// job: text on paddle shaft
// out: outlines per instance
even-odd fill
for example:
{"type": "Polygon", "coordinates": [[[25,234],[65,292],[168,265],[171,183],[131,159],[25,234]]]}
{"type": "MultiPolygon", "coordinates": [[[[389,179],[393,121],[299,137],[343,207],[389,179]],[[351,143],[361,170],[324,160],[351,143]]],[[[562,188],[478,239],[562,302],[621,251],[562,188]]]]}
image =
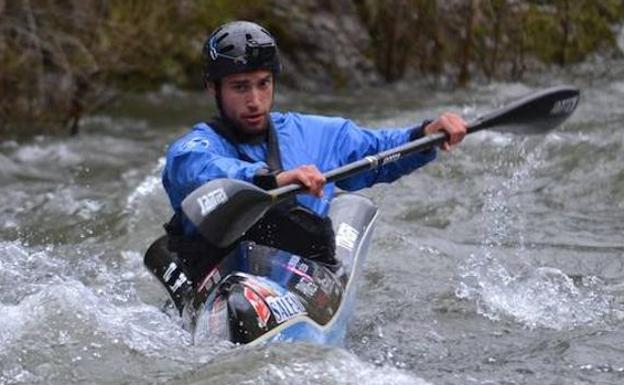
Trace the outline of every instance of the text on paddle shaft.
{"type": "Polygon", "coordinates": [[[401,158],[402,154],[400,153],[395,153],[384,157],[374,156],[368,156],[363,159],[365,159],[369,162],[370,166],[370,168],[375,168],[379,166],[379,165],[383,165],[394,162],[395,161],[401,158]]]}
{"type": "Polygon", "coordinates": [[[220,188],[200,196],[197,199],[197,203],[199,204],[201,211],[201,215],[204,216],[211,212],[219,205],[227,201],[228,198],[225,192],[222,188],[220,188]]]}
{"type": "Polygon", "coordinates": [[[381,164],[384,165],[388,163],[391,163],[397,160],[401,157],[401,153],[397,153],[390,155],[381,159],[381,164]]]}
{"type": "Polygon", "coordinates": [[[552,108],[550,112],[551,115],[568,114],[574,111],[579,100],[579,96],[575,96],[565,99],[556,101],[552,108]]]}

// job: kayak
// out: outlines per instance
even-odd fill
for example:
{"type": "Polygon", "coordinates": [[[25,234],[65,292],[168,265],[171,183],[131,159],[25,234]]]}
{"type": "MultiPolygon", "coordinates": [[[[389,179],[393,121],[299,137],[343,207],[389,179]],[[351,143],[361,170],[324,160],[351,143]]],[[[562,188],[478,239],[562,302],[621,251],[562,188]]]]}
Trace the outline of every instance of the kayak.
{"type": "MultiPolygon", "coordinates": [[[[344,194],[333,200],[329,214],[336,236],[336,257],[339,261],[339,269],[331,268],[282,250],[277,250],[244,241],[206,276],[195,290],[173,258],[167,256],[166,237],[162,237],[151,245],[145,256],[145,264],[164,284],[193,334],[196,343],[207,336],[215,336],[237,343],[251,344],[266,341],[303,341],[340,345],[344,342],[348,321],[352,314],[356,286],[368,248],[377,212],[376,206],[368,199],[358,195],[344,194]],[[187,293],[190,288],[193,305],[182,307],[179,292],[187,293]]],[[[282,201],[305,191],[301,185],[293,184],[266,191],[250,183],[234,179],[219,178],[207,182],[189,194],[182,202],[182,211],[209,243],[218,247],[228,246],[238,239],[272,207],[282,201]]],[[[566,120],[575,110],[580,98],[579,89],[568,86],[559,86],[542,90],[478,117],[467,126],[467,134],[489,129],[518,134],[538,134],[548,132],[566,120]]],[[[413,153],[444,144],[448,139],[444,132],[436,132],[402,145],[344,165],[323,174],[327,183],[336,182],[365,171],[376,169],[413,153]]]]}
{"type": "Polygon", "coordinates": [[[348,323],[352,315],[357,282],[367,253],[378,209],[368,198],[354,194],[342,194],[333,200],[329,213],[336,236],[336,257],[340,264],[336,272],[321,264],[284,251],[244,241],[214,269],[206,277],[197,288],[193,317],[187,317],[195,343],[213,337],[242,344],[282,341],[302,341],[322,344],[343,345],[348,323]]]}
{"type": "Polygon", "coordinates": [[[194,298],[184,309],[182,314],[185,327],[191,332],[195,344],[215,339],[226,340],[239,344],[254,344],[279,341],[299,341],[338,346],[343,345],[349,321],[352,317],[357,285],[369,246],[378,210],[370,199],[357,194],[343,193],[333,199],[329,213],[335,234],[337,266],[329,267],[317,262],[288,252],[247,241],[243,241],[195,287],[194,298]]]}

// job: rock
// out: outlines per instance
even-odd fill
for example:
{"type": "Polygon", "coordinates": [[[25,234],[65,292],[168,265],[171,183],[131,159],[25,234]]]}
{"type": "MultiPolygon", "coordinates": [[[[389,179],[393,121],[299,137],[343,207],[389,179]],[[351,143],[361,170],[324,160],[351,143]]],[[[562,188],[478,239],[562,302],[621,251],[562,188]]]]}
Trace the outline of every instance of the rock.
{"type": "Polygon", "coordinates": [[[290,85],[303,90],[313,90],[364,86],[379,83],[380,79],[373,60],[367,57],[365,52],[371,47],[369,34],[362,23],[352,2],[348,0],[335,0],[331,2],[320,2],[312,0],[275,0],[274,14],[272,20],[279,28],[277,34],[284,62],[284,80],[290,85]]]}

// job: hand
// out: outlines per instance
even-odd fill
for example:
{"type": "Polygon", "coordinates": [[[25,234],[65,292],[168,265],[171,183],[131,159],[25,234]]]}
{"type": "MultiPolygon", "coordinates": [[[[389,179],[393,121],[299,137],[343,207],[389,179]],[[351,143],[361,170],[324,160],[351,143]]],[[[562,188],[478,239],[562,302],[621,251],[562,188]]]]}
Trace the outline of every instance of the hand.
{"type": "Polygon", "coordinates": [[[444,131],[447,135],[447,140],[441,146],[443,150],[448,151],[453,146],[460,142],[463,139],[467,132],[467,123],[457,114],[449,112],[444,112],[439,117],[424,128],[424,134],[429,135],[438,131],[444,131]]]}
{"type": "Polygon", "coordinates": [[[285,171],[280,173],[276,176],[277,184],[279,187],[294,183],[302,185],[310,193],[318,197],[323,197],[323,188],[326,182],[326,180],[322,173],[313,165],[304,165],[292,170],[285,171]]]}

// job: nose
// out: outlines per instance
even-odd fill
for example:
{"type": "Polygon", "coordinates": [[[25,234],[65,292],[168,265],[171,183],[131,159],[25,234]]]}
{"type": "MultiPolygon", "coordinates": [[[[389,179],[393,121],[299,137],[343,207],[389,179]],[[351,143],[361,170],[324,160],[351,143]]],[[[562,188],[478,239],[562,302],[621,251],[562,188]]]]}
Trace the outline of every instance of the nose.
{"type": "Polygon", "coordinates": [[[250,108],[255,109],[259,107],[260,101],[260,91],[255,87],[251,87],[251,88],[248,95],[247,102],[247,106],[250,108]]]}

